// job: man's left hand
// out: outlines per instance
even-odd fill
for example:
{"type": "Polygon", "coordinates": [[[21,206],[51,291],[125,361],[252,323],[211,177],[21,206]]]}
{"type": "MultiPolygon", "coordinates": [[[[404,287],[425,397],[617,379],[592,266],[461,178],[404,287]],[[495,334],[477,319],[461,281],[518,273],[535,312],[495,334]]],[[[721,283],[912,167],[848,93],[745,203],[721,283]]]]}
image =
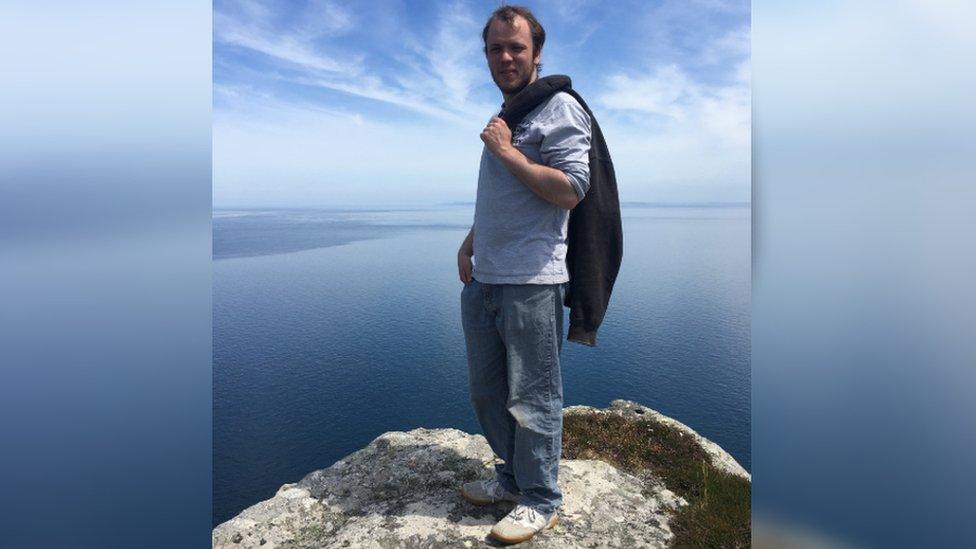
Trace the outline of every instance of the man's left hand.
{"type": "Polygon", "coordinates": [[[512,149],[512,135],[510,130],[504,120],[496,116],[491,119],[486,127],[482,132],[480,136],[482,140],[490,151],[500,158],[512,149]]]}

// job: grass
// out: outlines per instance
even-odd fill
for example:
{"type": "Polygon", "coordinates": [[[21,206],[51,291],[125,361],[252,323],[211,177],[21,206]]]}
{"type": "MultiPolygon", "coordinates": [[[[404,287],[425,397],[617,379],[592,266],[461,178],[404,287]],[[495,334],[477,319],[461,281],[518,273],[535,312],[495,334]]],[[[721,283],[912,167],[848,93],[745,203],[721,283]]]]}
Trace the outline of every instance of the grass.
{"type": "Polygon", "coordinates": [[[680,508],[669,524],[675,535],[673,547],[717,547],[726,548],[749,547],[751,542],[751,484],[748,480],[728,474],[712,466],[707,455],[693,439],[677,430],[652,419],[630,420],[614,414],[572,414],[564,417],[563,432],[563,459],[596,459],[604,461],[636,476],[648,471],[663,481],[666,487],[690,503],[680,508]]]}

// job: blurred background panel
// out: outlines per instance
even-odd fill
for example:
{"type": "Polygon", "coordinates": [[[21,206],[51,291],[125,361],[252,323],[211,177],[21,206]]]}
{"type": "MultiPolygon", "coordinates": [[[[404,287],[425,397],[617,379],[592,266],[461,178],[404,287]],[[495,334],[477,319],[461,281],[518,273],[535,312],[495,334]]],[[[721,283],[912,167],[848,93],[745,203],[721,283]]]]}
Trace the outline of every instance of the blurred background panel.
{"type": "Polygon", "coordinates": [[[795,532],[856,545],[894,547],[963,547],[976,543],[968,524],[976,482],[968,471],[976,456],[976,431],[972,426],[976,396],[976,248],[973,241],[976,174],[973,169],[976,73],[969,69],[976,44],[970,23],[976,10],[964,2],[852,2],[805,5],[758,1],[753,3],[753,424],[754,509],[757,531],[795,532]]]}
{"type": "Polygon", "coordinates": [[[211,3],[179,0],[172,2],[3,2],[0,8],[0,215],[0,416],[4,547],[188,547],[209,545],[211,501],[211,426],[210,221],[211,3]]]}

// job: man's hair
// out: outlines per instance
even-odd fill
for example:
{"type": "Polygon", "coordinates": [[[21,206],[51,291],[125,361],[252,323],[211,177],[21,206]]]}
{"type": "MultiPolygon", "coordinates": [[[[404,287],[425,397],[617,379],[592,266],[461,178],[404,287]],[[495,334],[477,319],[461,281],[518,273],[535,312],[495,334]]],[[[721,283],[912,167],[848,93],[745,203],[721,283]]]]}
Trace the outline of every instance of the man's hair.
{"type": "MultiPolygon", "coordinates": [[[[487,37],[491,23],[496,19],[509,24],[513,24],[516,16],[521,16],[528,22],[532,39],[533,47],[533,57],[542,50],[545,40],[545,31],[534,15],[528,8],[522,6],[504,5],[494,11],[487,21],[482,33],[485,53],[487,54],[487,37]]],[[[541,73],[542,63],[536,63],[537,73],[541,73]]]]}

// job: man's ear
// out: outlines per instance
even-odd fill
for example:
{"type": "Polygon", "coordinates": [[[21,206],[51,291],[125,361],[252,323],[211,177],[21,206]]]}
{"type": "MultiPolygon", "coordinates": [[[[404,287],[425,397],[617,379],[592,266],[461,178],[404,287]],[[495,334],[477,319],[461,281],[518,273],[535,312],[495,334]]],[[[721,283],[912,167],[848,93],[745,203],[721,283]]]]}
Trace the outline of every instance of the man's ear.
{"type": "Polygon", "coordinates": [[[542,48],[538,48],[540,49],[534,54],[533,63],[533,64],[537,66],[541,63],[542,48]]]}

